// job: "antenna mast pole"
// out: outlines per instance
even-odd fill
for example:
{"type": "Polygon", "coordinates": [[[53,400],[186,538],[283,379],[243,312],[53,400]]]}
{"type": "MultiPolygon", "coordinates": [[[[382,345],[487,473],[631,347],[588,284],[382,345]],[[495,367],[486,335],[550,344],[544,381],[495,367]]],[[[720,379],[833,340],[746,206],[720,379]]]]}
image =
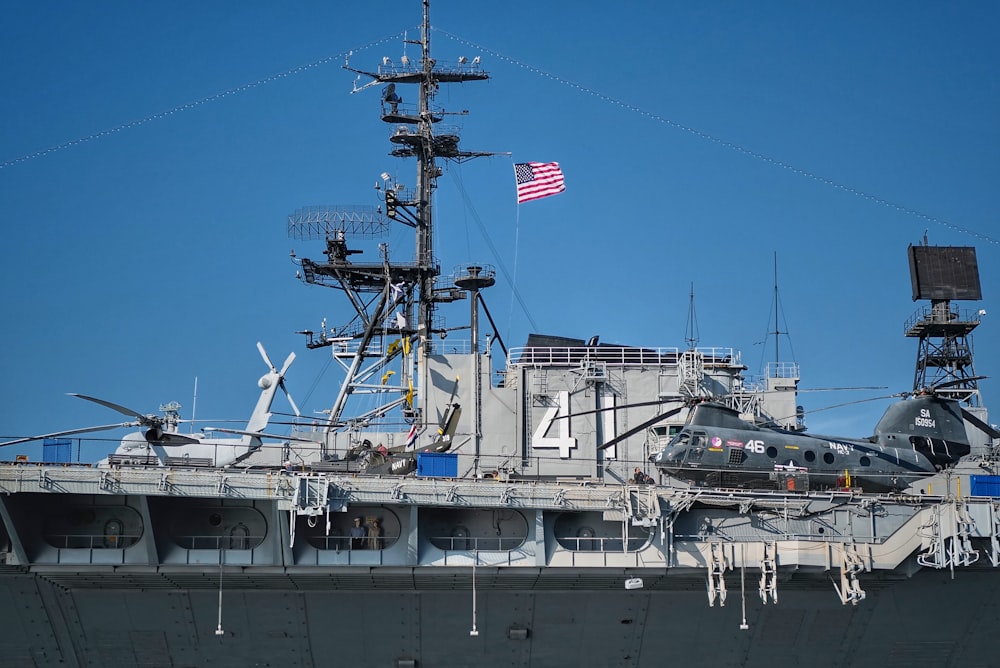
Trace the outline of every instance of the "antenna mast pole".
{"type": "Polygon", "coordinates": [[[418,131],[422,140],[416,154],[418,164],[416,257],[419,269],[420,293],[417,322],[418,350],[418,369],[424,369],[423,359],[429,352],[431,326],[434,308],[433,297],[435,276],[439,273],[434,264],[433,253],[432,192],[438,171],[434,162],[433,137],[429,102],[434,86],[433,71],[434,63],[430,55],[430,15],[429,0],[424,0],[421,46],[421,59],[422,75],[419,88],[418,109],[419,120],[418,131]]]}
{"type": "Polygon", "coordinates": [[[348,360],[345,379],[327,420],[327,432],[351,425],[341,418],[348,400],[353,393],[396,393],[397,399],[384,403],[362,421],[365,425],[399,407],[407,423],[426,419],[429,393],[419,390],[428,382],[427,362],[433,333],[445,333],[444,325],[434,325],[435,305],[468,297],[458,286],[434,287],[441,272],[433,250],[433,194],[442,171],[435,162],[438,158],[462,161],[492,153],[461,151],[456,131],[442,128],[436,135],[433,128],[448,113],[431,105],[440,84],[489,79],[489,74],[479,67],[479,59],[459,58],[457,65],[439,65],[430,55],[430,0],[424,0],[420,41],[405,40],[405,44],[420,44],[421,62],[412,64],[404,52],[399,64],[386,55],[375,71],[356,69],[345,63],[344,68],[372,79],[354,93],[382,83],[381,120],[391,126],[392,156],[417,160],[416,187],[406,188],[385,171],[375,186],[384,196],[385,211],[351,210],[302,209],[289,217],[289,236],[325,239],[327,260],[318,262],[302,257],[300,276],[304,282],[339,288],[348,296],[357,313],[353,322],[329,332],[303,331],[309,338],[308,347],[334,346],[337,359],[348,360]],[[388,245],[380,244],[380,261],[357,262],[352,256],[362,252],[347,246],[347,235],[373,237],[384,233],[394,221],[414,228],[414,261],[399,263],[390,259],[388,245]],[[395,388],[385,383],[375,389],[368,380],[400,355],[403,361],[395,388]],[[406,105],[396,89],[402,84],[417,84],[416,104],[406,105]]]}
{"type": "Polygon", "coordinates": [[[774,332],[775,338],[775,365],[777,366],[779,362],[779,338],[780,334],[779,325],[779,298],[778,289],[777,266],[777,258],[775,250],[773,259],[774,285],[775,321],[775,328],[774,332]]]}

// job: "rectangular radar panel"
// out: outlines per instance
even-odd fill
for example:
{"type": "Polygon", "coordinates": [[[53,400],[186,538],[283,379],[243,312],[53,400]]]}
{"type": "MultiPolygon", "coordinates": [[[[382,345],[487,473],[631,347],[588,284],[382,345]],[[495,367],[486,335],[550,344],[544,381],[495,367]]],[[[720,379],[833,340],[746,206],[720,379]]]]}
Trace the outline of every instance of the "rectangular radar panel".
{"type": "Polygon", "coordinates": [[[926,246],[915,246],[911,245],[908,250],[913,300],[981,300],[981,288],[975,247],[926,246]]]}

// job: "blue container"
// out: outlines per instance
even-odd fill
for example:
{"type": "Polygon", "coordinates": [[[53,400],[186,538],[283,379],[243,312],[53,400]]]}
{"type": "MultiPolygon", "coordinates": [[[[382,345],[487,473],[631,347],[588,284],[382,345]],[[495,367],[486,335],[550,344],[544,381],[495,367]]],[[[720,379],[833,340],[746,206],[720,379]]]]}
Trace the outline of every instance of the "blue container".
{"type": "Polygon", "coordinates": [[[43,452],[42,461],[46,463],[71,463],[71,453],[72,439],[44,439],[43,444],[43,452]]]}
{"type": "Polygon", "coordinates": [[[450,453],[417,453],[417,475],[424,477],[457,477],[458,471],[458,455],[450,453]]]}
{"type": "Polygon", "coordinates": [[[1000,476],[980,475],[970,475],[971,496],[1000,497],[1000,476]]]}

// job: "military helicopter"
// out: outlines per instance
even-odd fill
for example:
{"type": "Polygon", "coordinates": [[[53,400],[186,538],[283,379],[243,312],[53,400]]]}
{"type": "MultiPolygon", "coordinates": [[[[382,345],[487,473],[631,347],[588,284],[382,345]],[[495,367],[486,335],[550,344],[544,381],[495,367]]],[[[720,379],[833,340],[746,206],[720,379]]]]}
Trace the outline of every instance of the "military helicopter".
{"type": "Polygon", "coordinates": [[[650,456],[650,461],[666,474],[695,484],[715,487],[798,490],[851,487],[873,492],[900,491],[922,478],[952,466],[971,451],[965,420],[977,427],[993,439],[1000,438],[1000,432],[963,408],[958,401],[935,393],[945,384],[919,392],[902,394],[903,400],[889,406],[870,437],[862,439],[818,435],[755,424],[741,418],[737,411],[715,400],[691,401],[657,416],[601,445],[602,450],[676,414],[686,407],[690,409],[685,425],[663,449],[650,456]]]}
{"type": "Polygon", "coordinates": [[[97,466],[110,466],[123,464],[166,465],[185,464],[207,466],[228,466],[243,460],[262,446],[262,438],[288,439],[289,437],[262,434],[271,416],[270,410],[276,391],[282,389],[295,413],[299,412],[285,386],[284,377],[295,357],[294,352],[289,355],[279,371],[273,364],[259,341],[256,346],[269,370],[258,382],[261,393],[254,410],[244,430],[205,428],[205,432],[222,431],[239,434],[240,438],[213,438],[200,434],[184,434],[176,432],[180,421],[176,406],[168,406],[164,416],[152,414],[146,415],[110,401],[76,393],[69,395],[99,404],[133,418],[133,421],[57,432],[0,443],[0,447],[38,440],[126,427],[142,427],[143,431],[126,434],[113,454],[99,462],[97,466]]]}

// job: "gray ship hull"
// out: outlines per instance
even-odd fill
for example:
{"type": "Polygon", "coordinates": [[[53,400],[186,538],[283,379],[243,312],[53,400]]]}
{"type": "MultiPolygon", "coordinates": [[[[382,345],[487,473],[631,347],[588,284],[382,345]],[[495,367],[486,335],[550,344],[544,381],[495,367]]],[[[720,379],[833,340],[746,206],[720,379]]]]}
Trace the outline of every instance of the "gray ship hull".
{"type": "Polygon", "coordinates": [[[5,602],[0,617],[5,632],[2,646],[5,666],[420,666],[659,666],[669,664],[728,666],[995,666],[998,644],[993,634],[1000,581],[992,571],[967,571],[954,578],[947,572],[923,572],[870,587],[861,607],[839,605],[826,578],[791,578],[783,583],[780,604],[763,606],[755,593],[747,598],[745,631],[740,600],[708,608],[701,579],[646,576],[643,591],[624,591],[621,571],[508,573],[494,568],[477,571],[477,636],[472,636],[471,578],[467,570],[424,575],[407,569],[386,573],[367,570],[338,574],[325,570],[300,575],[254,569],[223,575],[222,636],[217,636],[218,582],[201,568],[125,573],[24,574],[7,570],[0,579],[5,602]]]}
{"type": "MultiPolygon", "coordinates": [[[[3,519],[2,613],[4,666],[47,666],[658,666],[670,662],[720,666],[991,666],[997,644],[990,632],[1000,587],[1000,513],[990,497],[745,492],[570,482],[528,482],[131,468],[108,471],[88,467],[0,466],[0,515],[3,519]],[[355,540],[348,531],[355,516],[378,529],[355,540]]],[[[968,475],[940,482],[940,491],[975,488],[977,482],[968,475]]]]}

